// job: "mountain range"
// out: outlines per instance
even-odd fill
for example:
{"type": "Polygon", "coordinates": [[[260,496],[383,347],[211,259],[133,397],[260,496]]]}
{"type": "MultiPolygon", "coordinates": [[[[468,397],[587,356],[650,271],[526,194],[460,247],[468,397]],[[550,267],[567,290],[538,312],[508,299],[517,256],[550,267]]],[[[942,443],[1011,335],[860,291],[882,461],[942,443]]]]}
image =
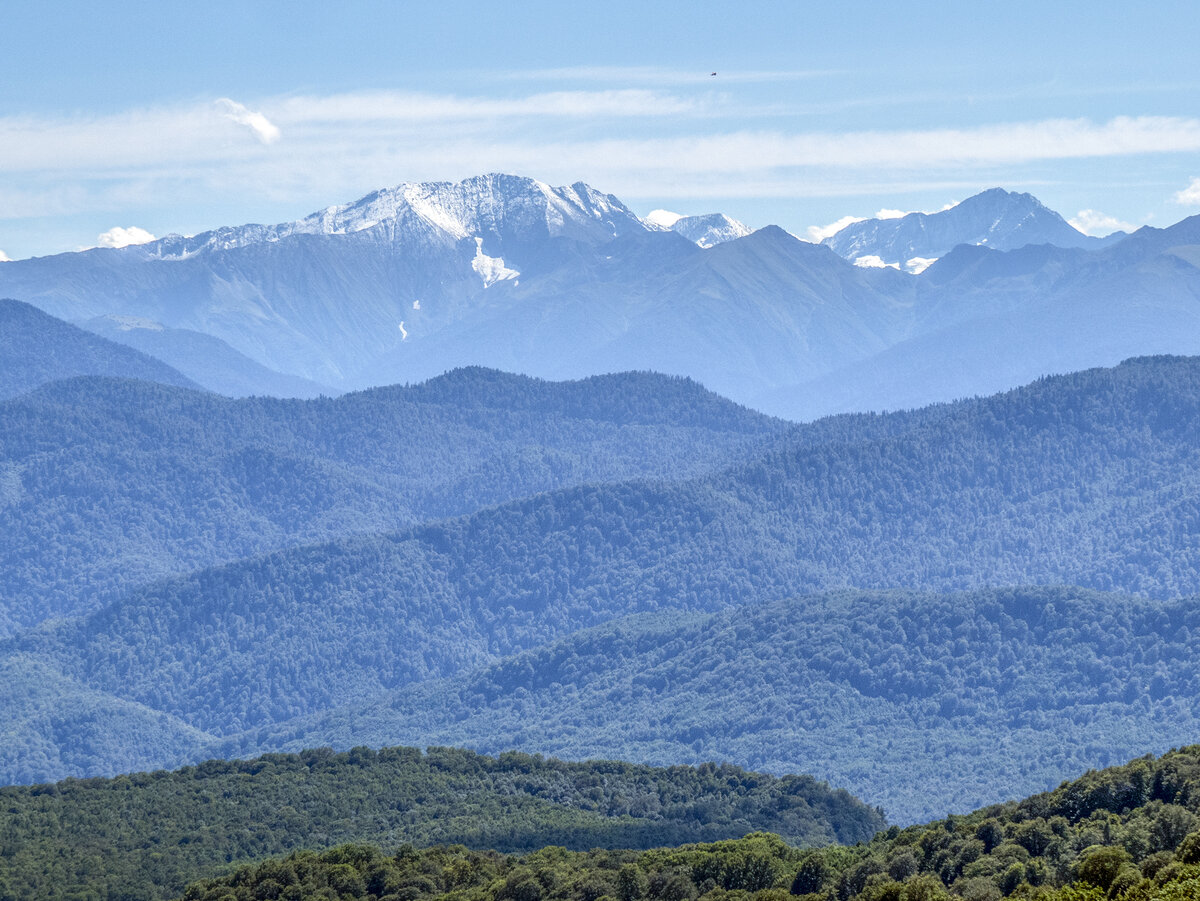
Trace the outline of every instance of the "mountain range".
{"type": "Polygon", "coordinates": [[[0,648],[6,708],[15,711],[1,772],[10,781],[96,773],[309,743],[396,742],[388,733],[418,724],[453,741],[487,743],[570,751],[603,745],[604,721],[587,720],[596,705],[622,704],[660,724],[657,738],[618,723],[620,752],[643,760],[750,754],[765,767],[818,769],[904,818],[1033,787],[1150,742],[1182,741],[1194,726],[1193,666],[1187,598],[1199,593],[1196,534],[1200,361],[1157,357],[1052,379],[998,396],[897,414],[842,416],[790,428],[713,397],[691,382],[647,375],[613,376],[560,386],[473,369],[420,385],[315,401],[234,401],[163,386],[95,379],[52,384],[1,406],[20,459],[46,494],[12,511],[7,533],[24,541],[4,570],[30,574],[9,610],[11,636],[0,648]],[[1028,589],[1011,603],[991,596],[845,601],[804,597],[841,588],[971,592],[1020,585],[1070,584],[1155,598],[1155,602],[1028,589]],[[1023,740],[988,746],[997,781],[950,785],[935,761],[977,755],[993,721],[1023,740]],[[900,639],[862,649],[866,673],[840,658],[821,665],[806,641],[837,648],[889,608],[877,631],[900,639]],[[740,689],[816,666],[805,691],[761,709],[740,689]],[[1122,656],[1134,644],[1147,665],[1128,699],[1105,693],[1117,674],[1143,665],[1122,656]],[[866,729],[887,731],[832,759],[803,751],[809,739],[831,748],[866,729]],[[634,616],[617,645],[576,633],[634,616]],[[493,464],[464,473],[455,462],[496,446],[493,464]],[[698,658],[678,653],[713,632],[730,634],[698,658]],[[741,667],[741,657],[769,660],[780,642],[790,649],[762,671],[741,667]],[[577,461],[548,480],[539,463],[576,456],[577,461]],[[63,618],[31,627],[49,596],[63,618]],[[73,415],[91,444],[61,437],[73,415]],[[1045,657],[1069,642],[1081,656],[1055,662],[1045,657]],[[841,615],[846,637],[821,636],[841,615]],[[750,605],[800,598],[756,614],[750,605]],[[194,495],[154,487],[196,484],[194,495]],[[207,566],[196,552],[230,556],[207,566]]]}
{"type": "MultiPolygon", "coordinates": [[[[306,401],[259,398],[239,400],[132,379],[79,378],[51,383],[0,404],[0,525],[7,538],[0,552],[0,637],[48,618],[96,609],[107,595],[158,579],[306,543],[391,530],[566,486],[633,478],[682,479],[727,465],[786,428],[784,424],[736,406],[683,379],[643,374],[599,376],[577,383],[554,384],[477,368],[457,371],[426,383],[306,401]]],[[[99,345],[104,341],[66,325],[73,337],[99,345]]],[[[126,348],[114,346],[119,355],[145,360],[126,348]]]]}
{"type": "Polygon", "coordinates": [[[775,415],[801,420],[850,410],[897,409],[1003,390],[1047,374],[1116,363],[1132,355],[1200,352],[1195,300],[1200,294],[1198,220],[1101,239],[1088,238],[1028,195],[990,189],[944,212],[854,223],[816,247],[771,226],[754,232],[720,214],[643,221],[616,198],[582,184],[557,189],[528,178],[490,174],[461,182],[400,185],[290,223],[222,228],[190,238],[171,236],[148,244],[11,262],[0,267],[0,295],[16,297],[72,322],[150,323],[124,331],[124,339],[150,349],[214,391],[306,394],[424,380],[456,367],[478,364],[555,380],[645,369],[694,378],[715,392],[775,415]],[[217,355],[239,354],[272,372],[220,381],[217,355]],[[931,263],[920,274],[854,265],[869,258],[881,264],[931,263]],[[191,331],[223,341],[204,351],[191,331]]]}
{"type": "Polygon", "coordinates": [[[1029,245],[1051,245],[1059,247],[1097,249],[1121,241],[1127,233],[1118,231],[1102,239],[1085,235],[1029,194],[994,188],[982,192],[944,210],[933,213],[915,212],[892,218],[873,218],[850,223],[822,241],[841,256],[862,265],[895,267],[918,273],[959,245],[975,245],[1001,251],[1016,250],[1029,245]]]}

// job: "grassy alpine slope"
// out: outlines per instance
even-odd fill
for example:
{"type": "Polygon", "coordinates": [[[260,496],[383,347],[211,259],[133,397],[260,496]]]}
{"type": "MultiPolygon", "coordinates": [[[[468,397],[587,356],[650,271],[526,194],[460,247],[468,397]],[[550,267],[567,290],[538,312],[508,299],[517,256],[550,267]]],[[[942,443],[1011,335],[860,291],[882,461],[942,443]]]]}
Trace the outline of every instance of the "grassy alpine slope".
{"type": "Polygon", "coordinates": [[[181,892],[186,882],[225,871],[231,862],[253,860],[298,849],[323,849],[347,841],[386,843],[463,843],[482,850],[529,851],[550,843],[579,850],[597,847],[646,847],[731,837],[767,828],[805,846],[865,840],[884,824],[882,816],[847,794],[803,776],[773,777],[728,766],[654,768],[618,762],[568,763],[513,753],[491,758],[456,749],[357,749],[339,755],[325,749],[235,762],[212,761],[178,770],[0,790],[0,898],[166,898],[181,892]]]}

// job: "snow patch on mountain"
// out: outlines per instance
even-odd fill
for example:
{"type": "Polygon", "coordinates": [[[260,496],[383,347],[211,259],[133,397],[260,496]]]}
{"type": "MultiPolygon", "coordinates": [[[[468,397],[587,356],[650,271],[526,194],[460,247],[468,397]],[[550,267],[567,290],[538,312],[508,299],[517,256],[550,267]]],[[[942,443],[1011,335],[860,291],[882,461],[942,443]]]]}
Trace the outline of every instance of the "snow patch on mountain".
{"type": "MultiPolygon", "coordinates": [[[[506,267],[502,258],[487,256],[482,249],[483,241],[482,237],[475,237],[476,253],[471,264],[472,268],[481,278],[486,289],[499,281],[518,278],[521,272],[506,267]]],[[[419,305],[414,305],[414,309],[419,309],[419,305]]]]}
{"type": "Polygon", "coordinates": [[[165,326],[158,322],[147,318],[127,315],[111,314],[100,318],[112,322],[119,331],[127,332],[135,330],[158,331],[165,331],[165,326]]]}

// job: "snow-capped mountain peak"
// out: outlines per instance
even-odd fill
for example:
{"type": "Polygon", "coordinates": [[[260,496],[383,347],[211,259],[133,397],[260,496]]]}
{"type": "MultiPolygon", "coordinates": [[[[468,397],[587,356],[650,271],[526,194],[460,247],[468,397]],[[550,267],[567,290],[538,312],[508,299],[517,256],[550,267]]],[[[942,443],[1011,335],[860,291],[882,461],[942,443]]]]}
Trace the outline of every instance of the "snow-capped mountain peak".
{"type": "Polygon", "coordinates": [[[942,211],[931,213],[915,212],[896,218],[875,218],[852,222],[822,242],[844,257],[865,266],[886,265],[918,272],[960,244],[980,245],[999,250],[1012,250],[1031,244],[1051,244],[1063,247],[1098,247],[1104,242],[1084,235],[1031,194],[990,188],[942,211]]]}
{"type": "Polygon", "coordinates": [[[382,239],[399,240],[415,236],[433,236],[456,241],[481,237],[489,246],[507,241],[567,237],[592,241],[604,241],[647,226],[618,199],[579,182],[567,187],[553,187],[536,179],[504,174],[487,174],[454,182],[405,183],[376,191],[350,203],[331,206],[296,221],[269,226],[255,225],[222,228],[189,238],[174,235],[141,247],[151,256],[179,259],[207,250],[226,250],[249,245],[276,242],[298,234],[333,235],[377,232],[382,239]]]}
{"type": "Polygon", "coordinates": [[[749,235],[752,230],[742,223],[720,213],[682,217],[671,224],[670,229],[692,241],[701,247],[706,248],[749,235]]]}

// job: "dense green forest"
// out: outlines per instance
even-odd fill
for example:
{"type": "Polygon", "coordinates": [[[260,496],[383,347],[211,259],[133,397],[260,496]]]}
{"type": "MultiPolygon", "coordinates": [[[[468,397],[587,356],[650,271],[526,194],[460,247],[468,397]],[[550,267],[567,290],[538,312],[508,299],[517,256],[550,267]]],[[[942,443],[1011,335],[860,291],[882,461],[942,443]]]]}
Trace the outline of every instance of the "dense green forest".
{"type": "MultiPolygon", "coordinates": [[[[1200,359],[1155,358],[1038,382],[1022,390],[923,413],[898,432],[868,424],[871,440],[849,441],[850,422],[833,422],[824,443],[785,434],[754,462],[684,483],[632,482],[561,489],[401,532],[287,550],[130,591],[101,612],[23,635],[0,653],[30,655],[82,686],[146,706],[206,732],[224,736],[348,704],[421,680],[458,674],[488,659],[529,650],[577,631],[637,612],[708,611],[831,588],[971,588],[1002,584],[1080,584],[1168,598],[1200,590],[1200,359]]],[[[47,771],[41,778],[106,770],[47,771]]],[[[321,402],[293,402],[315,411],[321,402]]]]}
{"type": "Polygon", "coordinates": [[[783,901],[798,897],[808,901],[999,901],[1004,897],[1058,901],[1195,901],[1200,892],[1200,745],[1085,776],[1050,793],[903,830],[894,827],[857,846],[799,851],[770,834],[752,834],[739,840],[642,851],[574,851],[552,846],[521,857],[442,846],[418,851],[409,844],[386,852],[370,846],[346,845],[321,854],[309,852],[238,869],[229,875],[188,886],[186,901],[248,901],[261,898],[414,901],[419,898],[477,901],[783,901]]]}
{"type": "Polygon", "coordinates": [[[581,850],[596,848],[640,848],[741,836],[765,828],[805,846],[864,841],[885,824],[881,815],[847,794],[800,775],[778,778],[726,765],[661,769],[616,762],[566,763],[512,752],[493,759],[457,749],[357,748],[338,755],[327,749],[234,762],[211,761],[177,770],[0,790],[0,899],[165,898],[179,893],[188,881],[225,871],[229,864],[302,849],[323,849],[347,841],[420,844],[453,843],[501,851],[529,851],[551,843],[581,850]]]}
{"type": "Polygon", "coordinates": [[[882,807],[892,822],[907,824],[1050,788],[1068,775],[1186,742],[1200,733],[1200,607],[1195,600],[1164,601],[1064,588],[1028,588],[957,593],[849,592],[749,605],[709,615],[644,615],[623,619],[445,680],[413,686],[368,703],[258,730],[217,745],[220,756],[316,746],[426,742],[465,745],[488,753],[516,747],[573,759],[593,755],[658,763],[728,760],[770,772],[809,772],[882,807]]]}
{"type": "Polygon", "coordinates": [[[160,578],[270,551],[350,535],[388,531],[564,486],[632,478],[679,479],[707,473],[749,453],[787,425],[739,407],[683,379],[636,373],[597,377],[573,383],[552,383],[480,369],[459,370],[428,383],[306,401],[254,398],[236,400],[144,382],[89,377],[58,382],[0,404],[0,533],[0,637],[54,616],[96,609],[113,593],[160,578]]]}
{"type": "Polygon", "coordinates": [[[195,389],[199,386],[163,362],[136,350],[91,333],[54,317],[28,304],[13,299],[0,299],[0,400],[15,397],[48,382],[75,376],[107,376],[139,379],[195,389]]]}

